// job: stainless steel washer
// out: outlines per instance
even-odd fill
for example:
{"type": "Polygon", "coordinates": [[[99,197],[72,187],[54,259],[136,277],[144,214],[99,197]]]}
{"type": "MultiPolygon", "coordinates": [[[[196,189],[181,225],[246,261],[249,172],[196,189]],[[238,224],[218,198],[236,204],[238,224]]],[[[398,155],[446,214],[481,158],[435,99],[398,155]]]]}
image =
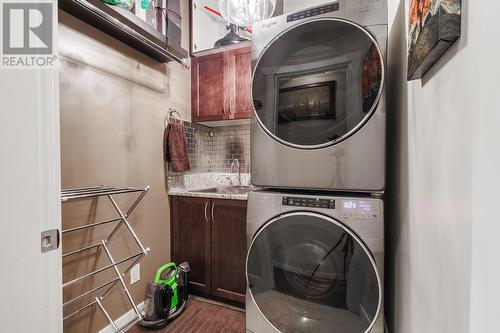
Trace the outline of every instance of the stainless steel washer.
{"type": "Polygon", "coordinates": [[[339,0],[325,5],[259,22],[253,26],[252,51],[254,112],[251,127],[251,147],[252,181],[255,185],[273,188],[295,188],[367,192],[384,190],[385,184],[385,139],[386,135],[385,68],[387,33],[387,0],[339,0]]]}
{"type": "Polygon", "coordinates": [[[249,248],[247,257],[246,272],[248,284],[246,302],[246,332],[259,333],[276,333],[301,332],[384,333],[383,296],[384,250],[384,208],[382,200],[371,197],[349,196],[345,197],[318,195],[303,193],[286,193],[271,191],[250,192],[248,204],[247,231],[249,248]]]}

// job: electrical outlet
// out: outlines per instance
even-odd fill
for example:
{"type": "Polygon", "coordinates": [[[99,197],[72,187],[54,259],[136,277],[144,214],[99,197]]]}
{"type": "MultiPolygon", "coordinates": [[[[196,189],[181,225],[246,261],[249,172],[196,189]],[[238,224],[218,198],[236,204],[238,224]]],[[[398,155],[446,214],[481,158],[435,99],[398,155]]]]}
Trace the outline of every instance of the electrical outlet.
{"type": "Polygon", "coordinates": [[[130,274],[130,284],[133,284],[139,281],[140,279],[140,263],[138,263],[131,269],[130,274]]]}

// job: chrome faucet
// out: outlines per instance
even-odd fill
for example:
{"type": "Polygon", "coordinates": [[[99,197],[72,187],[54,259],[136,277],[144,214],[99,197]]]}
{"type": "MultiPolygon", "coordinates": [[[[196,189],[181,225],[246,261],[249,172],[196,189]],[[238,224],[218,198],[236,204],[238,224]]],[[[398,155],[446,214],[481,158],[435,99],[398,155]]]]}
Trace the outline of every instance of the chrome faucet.
{"type": "Polygon", "coordinates": [[[231,173],[235,173],[234,168],[237,167],[238,169],[238,185],[241,186],[241,170],[240,163],[238,159],[234,159],[231,164],[231,173]]]}

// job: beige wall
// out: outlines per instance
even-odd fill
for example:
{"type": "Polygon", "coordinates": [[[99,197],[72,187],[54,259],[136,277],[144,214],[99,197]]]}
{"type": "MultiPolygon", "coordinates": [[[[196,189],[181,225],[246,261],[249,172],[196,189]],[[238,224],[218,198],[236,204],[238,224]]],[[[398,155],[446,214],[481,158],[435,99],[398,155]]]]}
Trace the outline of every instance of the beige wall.
{"type": "MultiPolygon", "coordinates": [[[[137,302],[142,302],[147,281],[151,281],[156,268],[170,260],[170,229],[168,200],[166,186],[166,176],[162,153],[163,120],[169,107],[177,108],[185,120],[190,120],[190,71],[182,69],[177,63],[160,64],[63,12],[60,12],[59,36],[61,67],[60,76],[62,187],[67,188],[103,184],[123,186],[151,186],[151,190],[131,217],[131,223],[145,246],[151,247],[151,253],[141,263],[141,281],[130,288],[137,302]]],[[[111,217],[113,213],[112,206],[105,198],[67,203],[63,204],[63,228],[74,226],[111,217]]],[[[86,272],[106,264],[107,259],[103,251],[90,253],[64,261],[64,281],[70,280],[86,272]]],[[[108,324],[99,310],[93,309],[65,322],[65,332],[96,332],[108,324]]],[[[100,240],[113,226],[107,226],[65,237],[62,251],[67,252],[84,244],[88,245],[100,240]]],[[[117,260],[138,251],[133,241],[126,232],[121,232],[110,246],[117,260]]],[[[116,287],[105,303],[114,319],[120,316],[130,309],[120,287],[116,287]]],[[[75,286],[65,294],[65,300],[112,276],[111,271],[84,284],[75,286]]],[[[124,207],[132,202],[134,195],[119,196],[119,201],[124,207]]],[[[188,37],[188,19],[184,19],[185,33],[188,37]]],[[[187,38],[183,42],[185,48],[189,46],[187,38]]],[[[130,282],[128,275],[125,281],[130,282]]],[[[184,9],[183,14],[188,17],[184,9]]]]}
{"type": "Polygon", "coordinates": [[[497,214],[500,160],[500,118],[497,88],[500,70],[496,64],[500,50],[497,41],[500,30],[495,13],[500,10],[500,2],[487,0],[463,1],[462,37],[421,80],[406,83],[407,44],[407,16],[410,0],[390,0],[389,76],[388,99],[389,133],[388,137],[389,153],[387,200],[388,258],[386,279],[387,315],[391,333],[480,333],[497,331],[500,269],[497,244],[500,231],[497,214]]]}
{"type": "Polygon", "coordinates": [[[475,89],[474,70],[474,52],[470,38],[471,29],[467,24],[469,12],[465,11],[463,29],[464,37],[453,46],[422,80],[406,82],[407,58],[407,25],[408,1],[393,0],[395,20],[390,30],[388,106],[389,124],[389,157],[387,199],[388,245],[387,304],[389,308],[387,315],[391,333],[467,333],[469,324],[472,214],[472,163],[473,148],[471,134],[473,119],[474,101],[468,91],[475,89]]]}

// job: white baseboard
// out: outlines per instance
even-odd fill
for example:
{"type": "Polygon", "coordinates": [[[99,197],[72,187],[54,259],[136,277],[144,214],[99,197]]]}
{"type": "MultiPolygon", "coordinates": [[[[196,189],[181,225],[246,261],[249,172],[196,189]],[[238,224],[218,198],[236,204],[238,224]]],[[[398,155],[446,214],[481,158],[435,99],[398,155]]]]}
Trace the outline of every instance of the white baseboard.
{"type": "MultiPolygon", "coordinates": [[[[119,329],[120,328],[130,323],[135,319],[137,318],[137,315],[133,309],[132,309],[114,321],[116,325],[119,329]]],[[[108,325],[100,331],[98,332],[101,333],[116,333],[111,325],[108,325]]],[[[137,305],[137,307],[140,312],[143,312],[144,304],[144,302],[141,303],[137,305]]]]}

